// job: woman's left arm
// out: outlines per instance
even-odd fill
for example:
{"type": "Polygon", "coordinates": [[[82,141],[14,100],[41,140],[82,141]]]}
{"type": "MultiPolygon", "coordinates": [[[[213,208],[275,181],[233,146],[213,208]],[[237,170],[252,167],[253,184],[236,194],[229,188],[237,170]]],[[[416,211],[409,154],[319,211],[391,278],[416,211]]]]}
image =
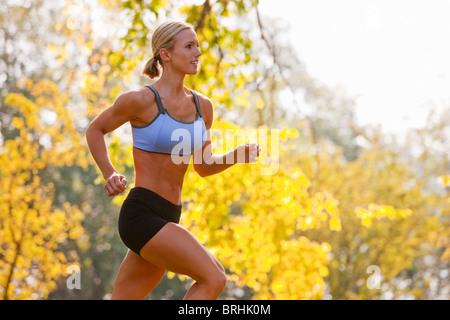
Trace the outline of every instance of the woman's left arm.
{"type": "Polygon", "coordinates": [[[259,144],[255,143],[250,143],[239,146],[234,150],[222,155],[216,155],[212,153],[211,138],[210,133],[213,121],[213,106],[211,101],[207,98],[201,97],[202,112],[207,132],[207,139],[205,145],[193,155],[193,165],[194,169],[200,176],[204,177],[219,173],[227,169],[237,163],[252,163],[256,162],[260,152],[259,144]]]}

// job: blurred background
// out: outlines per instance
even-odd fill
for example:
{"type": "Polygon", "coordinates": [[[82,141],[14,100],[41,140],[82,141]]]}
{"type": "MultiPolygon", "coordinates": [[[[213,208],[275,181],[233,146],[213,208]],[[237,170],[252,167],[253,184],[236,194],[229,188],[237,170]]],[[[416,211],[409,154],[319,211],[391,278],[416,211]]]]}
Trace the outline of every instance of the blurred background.
{"type": "MultiPolygon", "coordinates": [[[[108,299],[119,267],[127,250],[117,233],[118,214],[126,193],[111,199],[104,194],[102,178],[87,149],[84,133],[91,120],[122,93],[154,82],[140,74],[151,53],[151,35],[159,24],[169,19],[188,21],[196,28],[202,54],[198,75],[186,77],[186,86],[209,96],[214,104],[216,134],[224,130],[262,130],[270,134],[257,137],[265,154],[257,165],[237,165],[218,175],[202,179],[189,167],[183,189],[183,213],[181,222],[223,263],[229,281],[220,299],[449,299],[450,221],[450,68],[449,21],[445,15],[450,8],[446,1],[366,1],[174,0],[95,0],[7,0],[0,2],[0,299],[108,299]],[[279,166],[270,174],[260,174],[274,158],[279,166]]],[[[128,123],[106,137],[110,155],[117,170],[127,176],[131,188],[134,178],[130,127],[128,123]]],[[[181,299],[192,283],[190,279],[169,272],[147,299],[181,299]]],[[[227,151],[235,147],[235,138],[221,135],[212,140],[216,150],[227,151]]]]}

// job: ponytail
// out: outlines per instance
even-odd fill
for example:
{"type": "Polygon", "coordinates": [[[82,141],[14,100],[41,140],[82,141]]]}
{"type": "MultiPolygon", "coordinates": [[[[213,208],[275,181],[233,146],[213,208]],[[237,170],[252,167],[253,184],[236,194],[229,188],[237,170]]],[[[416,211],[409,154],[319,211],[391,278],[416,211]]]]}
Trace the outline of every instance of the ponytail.
{"type": "Polygon", "coordinates": [[[155,78],[160,76],[160,63],[158,58],[152,57],[147,61],[143,70],[142,74],[146,75],[151,79],[155,78]]]}

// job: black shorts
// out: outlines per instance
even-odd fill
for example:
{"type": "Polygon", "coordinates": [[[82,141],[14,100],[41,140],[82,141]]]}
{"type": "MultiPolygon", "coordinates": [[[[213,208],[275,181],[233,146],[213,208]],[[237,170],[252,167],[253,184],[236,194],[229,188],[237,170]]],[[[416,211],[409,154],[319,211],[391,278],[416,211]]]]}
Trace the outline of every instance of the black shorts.
{"type": "Polygon", "coordinates": [[[119,234],[122,240],[127,247],[139,255],[141,250],[150,239],[169,222],[178,223],[180,219],[182,206],[173,203],[150,190],[139,187],[131,189],[121,208],[118,222],[119,234]]]}

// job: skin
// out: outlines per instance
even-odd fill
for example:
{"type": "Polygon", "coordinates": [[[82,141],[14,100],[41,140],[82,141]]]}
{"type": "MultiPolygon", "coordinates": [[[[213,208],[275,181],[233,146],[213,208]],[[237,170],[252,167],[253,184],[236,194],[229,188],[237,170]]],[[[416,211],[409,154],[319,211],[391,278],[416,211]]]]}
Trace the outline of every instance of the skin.
{"type": "MultiPolygon", "coordinates": [[[[169,222],[143,247],[139,255],[129,250],[121,265],[113,288],[112,299],[143,299],[159,282],[167,270],[191,277],[195,282],[185,295],[185,299],[216,299],[226,285],[226,277],[224,269],[218,260],[187,230],[179,225],[169,222]]],[[[127,122],[137,126],[145,125],[154,119],[158,111],[154,93],[146,87],[138,90],[126,92],[118,96],[114,103],[99,114],[91,123],[86,133],[89,148],[106,181],[104,187],[105,193],[111,197],[126,191],[127,178],[115,170],[110,160],[104,136],[127,122]]],[[[185,29],[175,36],[175,45],[171,50],[161,49],[159,53],[163,62],[163,73],[159,80],[153,85],[160,95],[164,106],[172,117],[180,121],[189,122],[195,120],[196,112],[192,94],[184,85],[185,75],[196,75],[201,52],[198,47],[199,43],[195,32],[191,29],[185,29]]],[[[133,148],[133,153],[136,177],[134,186],[150,189],[175,204],[180,204],[183,181],[188,165],[185,160],[180,164],[175,164],[169,155],[152,153],[133,148]]],[[[239,146],[228,155],[215,155],[211,153],[210,131],[213,121],[213,104],[206,96],[199,95],[200,107],[208,133],[208,138],[203,148],[194,154],[194,170],[203,177],[222,172],[236,163],[250,163],[256,161],[260,151],[258,144],[254,143],[239,146]],[[227,156],[235,159],[234,163],[226,163],[227,156]],[[238,155],[245,154],[244,159],[238,159],[238,155]]]]}

